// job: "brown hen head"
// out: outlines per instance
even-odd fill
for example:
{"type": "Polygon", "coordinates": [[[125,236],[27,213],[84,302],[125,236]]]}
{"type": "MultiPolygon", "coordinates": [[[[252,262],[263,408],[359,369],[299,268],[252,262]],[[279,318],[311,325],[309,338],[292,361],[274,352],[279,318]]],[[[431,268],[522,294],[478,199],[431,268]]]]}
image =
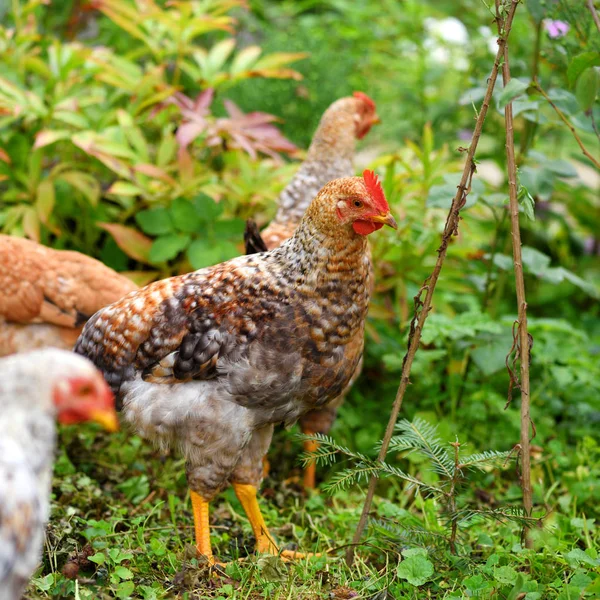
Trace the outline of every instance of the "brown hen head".
{"type": "Polygon", "coordinates": [[[380,122],[376,109],[375,102],[368,96],[362,92],[356,91],[353,96],[341,98],[330,105],[323,115],[308,152],[307,160],[329,160],[339,158],[346,158],[350,159],[353,157],[356,139],[361,139],[367,135],[373,125],[380,122]]]}
{"type": "Polygon", "coordinates": [[[362,177],[351,177],[334,180],[325,185],[308,208],[306,216],[320,232],[333,237],[347,236],[352,233],[365,236],[387,225],[397,230],[397,223],[391,214],[389,206],[378,178],[373,171],[365,170],[362,177]]]}

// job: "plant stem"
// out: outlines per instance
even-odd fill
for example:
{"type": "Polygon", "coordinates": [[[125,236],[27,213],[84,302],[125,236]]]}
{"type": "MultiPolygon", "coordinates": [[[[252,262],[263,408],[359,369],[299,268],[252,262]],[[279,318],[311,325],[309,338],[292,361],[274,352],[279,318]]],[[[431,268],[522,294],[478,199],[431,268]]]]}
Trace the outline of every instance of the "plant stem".
{"type": "MultiPolygon", "coordinates": [[[[530,338],[527,327],[527,308],[521,250],[521,242],[517,182],[517,172],[515,154],[512,101],[505,106],[506,149],[509,195],[509,204],[511,224],[514,268],[518,311],[518,331],[520,359],[521,421],[520,441],[521,447],[520,453],[521,461],[521,481],[524,509],[526,517],[531,517],[532,511],[531,465],[530,448],[530,383],[529,379],[530,347],[530,338]]],[[[508,85],[511,80],[508,50],[505,45],[502,72],[504,86],[508,85]]],[[[532,542],[528,533],[529,529],[528,525],[523,525],[522,536],[522,541],[526,547],[531,548],[532,542]]],[[[499,21],[498,27],[502,26],[499,21]]]]}
{"type": "Polygon", "coordinates": [[[587,6],[592,16],[594,22],[599,32],[600,32],[600,18],[595,8],[593,0],[587,0],[587,6]]]}
{"type": "MultiPolygon", "coordinates": [[[[462,177],[448,215],[433,272],[425,281],[415,299],[415,312],[410,328],[408,350],[404,357],[401,378],[377,460],[382,462],[386,456],[409,381],[410,370],[421,339],[422,329],[431,308],[432,297],[444,262],[450,240],[458,231],[460,209],[464,206],[472,178],[476,168],[474,157],[487,113],[498,74],[500,62],[504,54],[504,50],[519,0],[512,0],[505,24],[505,29],[498,41],[498,49],[489,79],[485,96],[476,123],[471,144],[468,151],[462,177]],[[425,299],[421,301],[421,295],[425,291],[425,299]]],[[[346,561],[349,566],[353,563],[355,546],[359,543],[366,525],[378,480],[378,474],[374,473],[370,478],[367,493],[359,522],[350,547],[346,554],[346,561]]]]}
{"type": "Polygon", "coordinates": [[[456,514],[456,487],[460,476],[459,461],[459,452],[460,444],[457,440],[456,442],[449,444],[454,447],[454,471],[452,476],[450,492],[449,493],[449,512],[451,516],[451,535],[449,541],[451,553],[456,555],[456,542],[458,523],[458,517],[456,514]]]}
{"type": "Polygon", "coordinates": [[[594,164],[597,169],[600,169],[600,162],[589,153],[575,129],[568,119],[564,115],[557,105],[553,102],[542,88],[536,79],[534,82],[535,89],[545,98],[555,111],[560,118],[567,126],[570,130],[585,156],[594,164]]]}

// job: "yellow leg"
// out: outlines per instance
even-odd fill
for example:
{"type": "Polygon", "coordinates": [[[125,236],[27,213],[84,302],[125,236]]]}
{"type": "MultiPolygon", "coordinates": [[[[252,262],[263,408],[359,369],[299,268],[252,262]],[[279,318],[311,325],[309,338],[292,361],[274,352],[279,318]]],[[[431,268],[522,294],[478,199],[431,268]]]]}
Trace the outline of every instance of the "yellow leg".
{"type": "MultiPolygon", "coordinates": [[[[304,488],[312,490],[316,488],[316,466],[314,461],[312,461],[306,465],[304,469],[304,479],[303,477],[304,488]]],[[[318,442],[311,440],[307,440],[303,441],[304,453],[311,453],[316,451],[319,446],[318,442]]],[[[309,432],[304,432],[308,435],[312,434],[309,432]]]]}
{"type": "Polygon", "coordinates": [[[249,520],[256,539],[256,552],[263,553],[278,554],[278,549],[268,530],[256,498],[257,494],[257,488],[249,484],[233,483],[234,490],[249,520]]]}
{"type": "Polygon", "coordinates": [[[212,552],[210,537],[209,514],[209,502],[197,493],[190,489],[193,512],[196,543],[196,548],[199,555],[204,555],[210,564],[214,566],[215,562],[212,552]]]}
{"type": "Polygon", "coordinates": [[[252,527],[256,540],[256,551],[260,553],[268,553],[274,555],[278,555],[284,559],[305,558],[319,555],[307,554],[286,550],[280,552],[268,530],[257,501],[257,488],[249,484],[233,483],[234,490],[244,509],[252,527]]]}

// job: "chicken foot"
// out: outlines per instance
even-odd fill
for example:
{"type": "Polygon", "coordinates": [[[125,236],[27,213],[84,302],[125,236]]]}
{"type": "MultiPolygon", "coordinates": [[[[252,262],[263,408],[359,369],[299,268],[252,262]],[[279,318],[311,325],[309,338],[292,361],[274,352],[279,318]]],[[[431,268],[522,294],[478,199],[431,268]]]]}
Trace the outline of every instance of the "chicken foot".
{"type": "Polygon", "coordinates": [[[266,553],[278,556],[284,560],[284,561],[318,556],[318,554],[308,553],[303,553],[287,550],[280,550],[269,532],[257,500],[257,488],[251,484],[233,483],[234,490],[249,520],[256,539],[256,545],[255,550],[259,553],[266,553]]]}

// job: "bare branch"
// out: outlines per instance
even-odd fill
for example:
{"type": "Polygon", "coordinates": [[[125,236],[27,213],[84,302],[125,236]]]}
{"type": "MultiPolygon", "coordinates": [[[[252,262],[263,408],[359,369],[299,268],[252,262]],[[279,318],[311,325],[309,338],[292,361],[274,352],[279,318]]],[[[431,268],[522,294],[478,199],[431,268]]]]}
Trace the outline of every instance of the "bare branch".
{"type": "Polygon", "coordinates": [[[597,29],[600,33],[600,18],[595,8],[593,0],[587,0],[587,6],[591,14],[597,29]]]}
{"type": "MultiPolygon", "coordinates": [[[[514,266],[518,312],[518,341],[516,345],[520,360],[521,422],[520,446],[521,470],[521,483],[523,494],[523,501],[525,516],[531,518],[532,510],[532,497],[530,455],[530,384],[529,377],[530,355],[530,338],[527,328],[527,308],[521,250],[521,243],[517,181],[517,172],[515,154],[512,101],[505,106],[506,149],[509,193],[509,208],[511,224],[514,266]]],[[[508,52],[508,48],[505,44],[502,72],[504,86],[507,86],[511,79],[508,52]]],[[[532,547],[532,542],[528,534],[529,528],[525,523],[522,530],[522,540],[526,547],[532,547]]],[[[509,388],[509,403],[515,375],[511,372],[511,380],[509,388]]],[[[499,31],[503,23],[499,17],[498,22],[499,31]]],[[[513,348],[517,339],[515,335],[513,348]]]]}
{"type": "Polygon", "coordinates": [[[585,156],[600,170],[600,163],[597,159],[593,157],[584,145],[581,139],[573,126],[556,104],[552,101],[536,79],[534,82],[535,89],[543,96],[552,107],[563,122],[567,125],[582,151],[585,156]]]}
{"type": "MultiPolygon", "coordinates": [[[[457,234],[461,208],[464,206],[470,187],[471,180],[476,169],[474,157],[492,96],[504,50],[519,0],[511,0],[510,7],[505,22],[504,30],[498,39],[498,50],[488,82],[486,93],[476,122],[471,144],[468,151],[462,176],[448,215],[438,253],[438,257],[432,273],[427,279],[415,299],[416,308],[409,335],[409,348],[404,358],[400,382],[378,457],[379,462],[385,458],[409,381],[410,372],[415,354],[419,346],[423,326],[431,308],[432,298],[445,258],[450,239],[457,234]],[[421,294],[425,292],[425,299],[421,300],[421,294]]],[[[375,472],[370,478],[368,489],[360,519],[351,545],[346,554],[346,562],[350,566],[353,562],[355,546],[360,540],[365,528],[379,477],[379,473],[375,472]]]]}

